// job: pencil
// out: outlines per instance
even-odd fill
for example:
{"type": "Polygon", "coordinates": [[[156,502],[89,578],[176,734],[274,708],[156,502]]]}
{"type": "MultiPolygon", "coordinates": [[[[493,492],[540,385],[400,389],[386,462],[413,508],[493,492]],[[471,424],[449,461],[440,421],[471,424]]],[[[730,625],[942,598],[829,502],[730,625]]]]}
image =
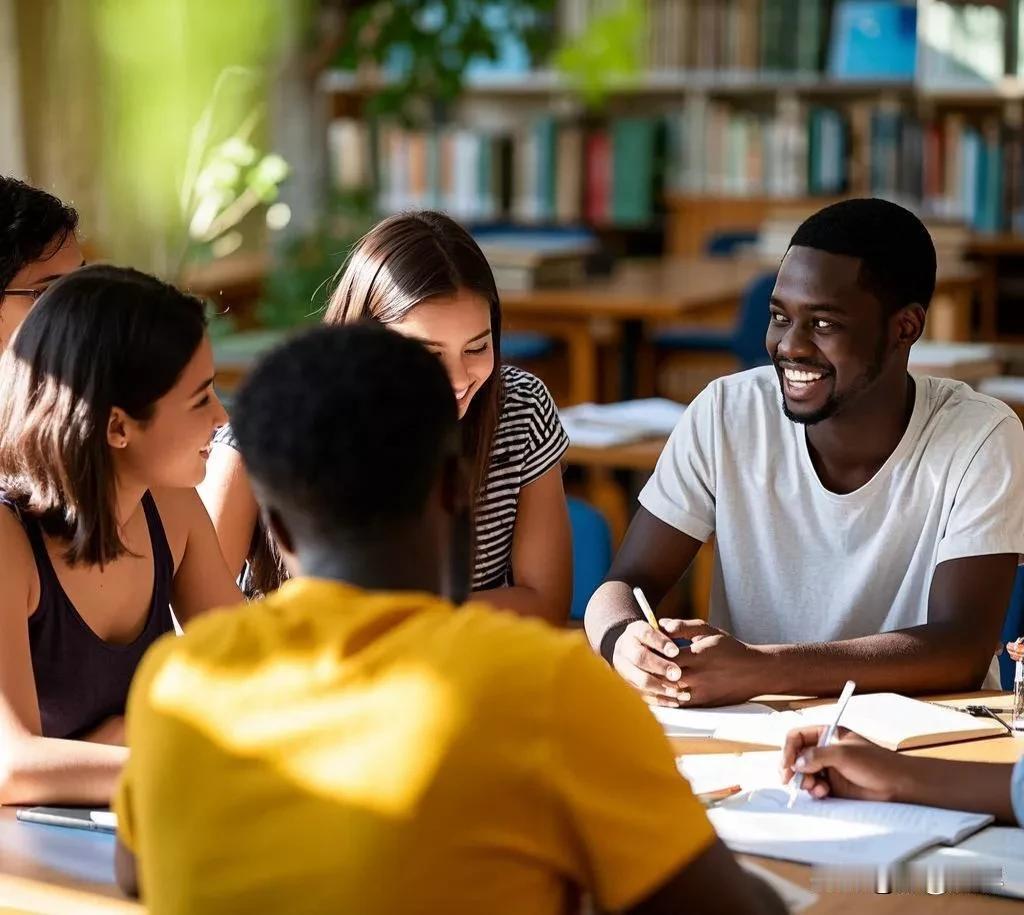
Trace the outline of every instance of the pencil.
{"type": "Polygon", "coordinates": [[[712,806],[718,802],[741,792],[742,790],[741,785],[733,785],[724,788],[706,792],[697,793],[696,796],[703,806],[708,807],[712,806]]]}
{"type": "Polygon", "coordinates": [[[649,625],[656,630],[660,630],[659,624],[648,601],[641,588],[635,587],[633,590],[633,594],[649,625]]]}

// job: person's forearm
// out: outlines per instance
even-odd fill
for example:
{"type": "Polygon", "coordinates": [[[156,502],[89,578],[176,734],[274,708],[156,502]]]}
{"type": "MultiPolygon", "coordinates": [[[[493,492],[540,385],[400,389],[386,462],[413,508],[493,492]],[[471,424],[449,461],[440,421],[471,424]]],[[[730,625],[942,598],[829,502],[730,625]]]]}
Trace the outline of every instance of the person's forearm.
{"type": "Polygon", "coordinates": [[[858,692],[895,691],[913,694],[977,689],[983,680],[991,658],[969,642],[962,628],[931,624],[904,630],[836,642],[759,646],[766,659],[760,679],[763,692],[807,695],[825,695],[838,693],[847,679],[857,682],[858,692]]]}
{"type": "Polygon", "coordinates": [[[120,746],[113,746],[87,741],[57,739],[31,736],[17,739],[0,748],[0,804],[60,804],[109,805],[119,775],[128,757],[128,748],[120,746]]]}
{"type": "Polygon", "coordinates": [[[585,614],[584,625],[588,640],[594,649],[610,662],[616,641],[626,626],[642,617],[632,593],[630,585],[623,581],[613,580],[602,584],[589,601],[585,614]]]}
{"type": "Polygon", "coordinates": [[[568,607],[555,607],[551,601],[546,600],[543,594],[536,589],[525,586],[511,586],[472,592],[472,600],[487,603],[497,609],[512,611],[522,616],[539,618],[557,626],[563,626],[568,618],[568,607]]]}
{"type": "Polygon", "coordinates": [[[1012,764],[1000,764],[963,762],[917,757],[909,757],[901,755],[904,773],[895,791],[895,799],[901,802],[959,810],[991,814],[1001,822],[1017,825],[1011,798],[1012,764]]]}

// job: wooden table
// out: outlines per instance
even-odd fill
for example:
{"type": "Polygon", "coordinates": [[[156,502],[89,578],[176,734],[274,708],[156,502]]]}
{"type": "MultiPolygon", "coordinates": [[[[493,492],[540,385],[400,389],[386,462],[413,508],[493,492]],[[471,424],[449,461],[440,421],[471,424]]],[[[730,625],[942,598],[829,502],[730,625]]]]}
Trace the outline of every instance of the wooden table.
{"type": "Polygon", "coordinates": [[[966,246],[966,253],[974,259],[980,271],[979,294],[979,338],[986,341],[994,341],[999,338],[998,323],[999,267],[1001,259],[1018,259],[1024,256],[1024,237],[1010,233],[1003,233],[992,235],[975,235],[966,246]]]}
{"type": "MultiPolygon", "coordinates": [[[[501,293],[501,303],[508,327],[516,329],[528,327],[565,340],[570,364],[569,401],[575,403],[598,401],[598,348],[601,341],[614,340],[620,345],[620,399],[629,399],[633,395],[637,351],[645,330],[682,322],[708,323],[731,319],[747,285],[759,275],[776,268],[751,257],[733,258],[702,257],[623,261],[610,276],[595,278],[579,286],[501,293]]],[[[926,334],[931,339],[949,342],[967,340],[970,336],[971,305],[980,274],[975,268],[960,262],[940,264],[935,295],[930,306],[926,334]]]]}
{"type": "MultiPolygon", "coordinates": [[[[113,837],[105,834],[17,822],[13,808],[0,808],[0,912],[11,910],[51,915],[143,912],[141,906],[124,898],[113,881],[113,837]]],[[[978,913],[1021,912],[1020,904],[1009,900],[971,895],[938,897],[861,894],[822,894],[809,912],[826,915],[857,915],[862,912],[923,912],[954,915],[978,913]]],[[[1011,763],[1024,751],[1024,740],[998,737],[912,751],[916,754],[942,758],[1011,763]]],[[[743,752],[765,748],[709,739],[673,738],[672,742],[677,754],[743,752]]],[[[757,862],[799,885],[810,886],[811,868],[799,864],[756,858],[757,862]]],[[[989,692],[964,695],[951,699],[956,704],[965,704],[986,696],[987,704],[1005,707],[1007,695],[989,692]]],[[[777,708],[804,706],[812,702],[773,697],[763,700],[777,708]]]]}
{"type": "MultiPolygon", "coordinates": [[[[925,913],[932,915],[973,915],[979,913],[1022,912],[1021,902],[1005,898],[972,894],[938,896],[897,894],[883,895],[872,893],[825,893],[811,887],[812,867],[804,865],[751,856],[745,856],[779,875],[801,886],[814,889],[819,895],[817,902],[805,911],[811,915],[857,915],[876,912],[925,913]]],[[[1001,763],[1015,763],[1024,752],[1024,739],[1007,735],[909,751],[909,755],[956,760],[1001,763]]],[[[704,738],[670,738],[677,755],[716,753],[740,753],[775,748],[704,738]]],[[[943,701],[953,705],[966,705],[984,699],[985,703],[995,708],[1008,708],[1012,701],[1011,694],[988,691],[975,693],[930,697],[936,701],[943,701]]],[[[758,699],[777,709],[796,708],[834,700],[795,700],[782,697],[763,697],[758,699]]]]}

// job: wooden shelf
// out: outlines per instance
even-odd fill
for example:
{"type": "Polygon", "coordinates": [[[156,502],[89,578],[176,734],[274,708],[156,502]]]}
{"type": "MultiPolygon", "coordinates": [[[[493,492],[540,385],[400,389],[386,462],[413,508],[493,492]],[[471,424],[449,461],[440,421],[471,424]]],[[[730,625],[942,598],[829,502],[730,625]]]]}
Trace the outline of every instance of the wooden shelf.
{"type": "Polygon", "coordinates": [[[996,104],[1024,99],[1024,79],[1013,76],[1006,76],[996,84],[937,84],[933,85],[919,84],[916,88],[916,93],[920,98],[942,103],[961,104],[996,104]]]}
{"type": "MultiPolygon", "coordinates": [[[[861,95],[890,92],[913,93],[915,86],[911,80],[849,80],[835,79],[824,74],[799,72],[702,70],[647,71],[637,79],[622,80],[612,86],[612,95],[678,95],[696,92],[727,95],[758,95],[788,93],[815,95],[861,95]]],[[[501,74],[472,76],[465,81],[465,92],[471,95],[543,96],[569,94],[573,88],[561,73],[551,70],[537,70],[522,74],[501,74]]],[[[332,93],[357,95],[370,94],[387,86],[387,77],[365,78],[347,71],[325,71],[320,80],[321,89],[332,93]]]]}

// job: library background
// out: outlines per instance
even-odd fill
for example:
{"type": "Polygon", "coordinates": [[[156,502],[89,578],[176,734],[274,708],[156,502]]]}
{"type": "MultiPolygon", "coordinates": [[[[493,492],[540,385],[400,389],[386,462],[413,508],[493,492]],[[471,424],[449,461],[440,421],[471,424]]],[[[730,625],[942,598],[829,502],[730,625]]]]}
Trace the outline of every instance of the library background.
{"type": "MultiPolygon", "coordinates": [[[[490,260],[503,296],[503,357],[540,375],[556,398],[571,440],[566,480],[572,499],[578,616],[623,533],[642,485],[683,405],[714,377],[765,362],[763,339],[775,270],[793,229],[808,213],[844,196],[877,195],[909,206],[927,222],[939,250],[939,278],[925,337],[912,351],[913,370],[962,379],[1024,412],[1024,50],[1020,2],[849,0],[222,0],[212,5],[179,0],[0,0],[0,170],[50,189],[79,207],[90,256],[152,269],[210,298],[220,385],[228,394],[257,356],[294,326],[317,321],[335,276],[354,240],[381,216],[411,208],[442,208],[471,228],[490,260]]],[[[704,555],[677,598],[697,614],[706,605],[708,557],[704,555]]]]}

